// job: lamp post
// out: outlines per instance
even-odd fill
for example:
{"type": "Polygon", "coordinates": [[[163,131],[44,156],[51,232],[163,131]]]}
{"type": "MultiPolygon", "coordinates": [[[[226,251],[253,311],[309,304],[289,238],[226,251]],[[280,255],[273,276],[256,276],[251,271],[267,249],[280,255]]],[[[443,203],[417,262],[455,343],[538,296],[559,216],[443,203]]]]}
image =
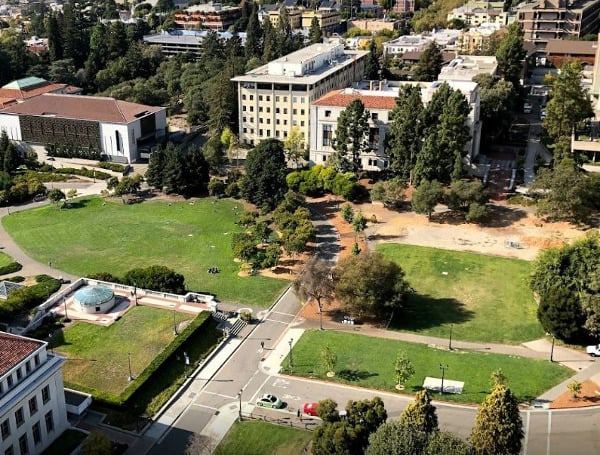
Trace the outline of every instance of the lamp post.
{"type": "Polygon", "coordinates": [[[294,365],[293,360],[293,353],[292,348],[293,342],[293,338],[290,338],[289,342],[288,340],[289,348],[289,368],[291,373],[293,370],[294,365]]]}
{"type": "Polygon", "coordinates": [[[242,411],[242,395],[243,389],[240,389],[237,395],[238,395],[239,403],[239,420],[241,421],[243,420],[242,411]]]}
{"type": "Polygon", "coordinates": [[[173,311],[173,332],[176,337],[178,334],[176,322],[176,312],[174,308],[173,311]]]}
{"type": "Polygon", "coordinates": [[[69,321],[67,309],[67,302],[65,297],[63,297],[64,310],[65,314],[65,322],[67,322],[69,321]]]}
{"type": "Polygon", "coordinates": [[[128,373],[129,371],[128,380],[130,381],[134,380],[133,379],[131,368],[131,354],[132,353],[128,352],[128,373]]]}
{"type": "Polygon", "coordinates": [[[188,377],[187,372],[187,367],[190,363],[188,355],[185,351],[183,354],[184,358],[184,377],[186,378],[188,377]]]}
{"type": "Polygon", "coordinates": [[[450,330],[449,341],[448,348],[451,352],[452,348],[453,350],[452,345],[452,338],[453,324],[450,324],[450,330]]]}
{"type": "Polygon", "coordinates": [[[556,336],[552,335],[552,340],[550,356],[550,362],[554,362],[553,357],[554,348],[555,344],[555,337],[556,336]]]}
{"type": "Polygon", "coordinates": [[[440,395],[442,395],[444,392],[444,382],[445,372],[449,367],[450,366],[446,365],[439,364],[439,367],[442,372],[441,385],[440,391],[440,395]]]}

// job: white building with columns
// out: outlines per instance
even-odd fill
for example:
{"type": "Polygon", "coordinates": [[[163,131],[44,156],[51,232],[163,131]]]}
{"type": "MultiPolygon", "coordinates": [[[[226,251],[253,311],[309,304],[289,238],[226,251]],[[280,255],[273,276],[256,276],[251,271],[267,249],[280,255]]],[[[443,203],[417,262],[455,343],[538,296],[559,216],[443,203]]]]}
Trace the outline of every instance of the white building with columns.
{"type": "Polygon", "coordinates": [[[68,426],[65,398],[61,367],[65,360],[57,355],[48,354],[46,342],[7,333],[0,331],[0,453],[4,455],[35,454],[42,453],[68,426]]]}

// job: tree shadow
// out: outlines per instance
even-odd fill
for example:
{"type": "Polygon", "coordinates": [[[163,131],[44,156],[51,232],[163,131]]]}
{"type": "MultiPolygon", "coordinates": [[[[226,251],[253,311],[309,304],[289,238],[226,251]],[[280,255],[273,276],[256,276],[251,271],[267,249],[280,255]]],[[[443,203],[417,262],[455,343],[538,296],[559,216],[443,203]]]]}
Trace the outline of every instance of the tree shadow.
{"type": "Polygon", "coordinates": [[[371,377],[378,376],[378,373],[372,373],[368,371],[364,370],[350,369],[343,369],[336,374],[343,379],[351,382],[355,382],[367,379],[371,377]]]}
{"type": "Polygon", "coordinates": [[[403,310],[397,313],[391,323],[390,329],[417,331],[439,326],[450,323],[457,324],[473,319],[475,313],[467,308],[462,302],[452,298],[434,298],[430,296],[421,294],[411,294],[408,298],[403,310]]]}
{"type": "Polygon", "coordinates": [[[482,223],[483,226],[496,228],[509,226],[526,217],[527,216],[527,212],[521,208],[496,205],[488,205],[488,209],[490,213],[486,218],[485,222],[482,223]]]}
{"type": "Polygon", "coordinates": [[[81,199],[69,201],[64,201],[62,204],[61,209],[79,209],[84,208],[88,206],[90,202],[90,199],[84,198],[86,199],[81,199]]]}
{"type": "Polygon", "coordinates": [[[56,347],[71,345],[72,343],[66,341],[64,337],[64,333],[62,328],[58,330],[54,331],[52,335],[52,339],[50,343],[50,347],[53,348],[58,348],[56,347]]]}

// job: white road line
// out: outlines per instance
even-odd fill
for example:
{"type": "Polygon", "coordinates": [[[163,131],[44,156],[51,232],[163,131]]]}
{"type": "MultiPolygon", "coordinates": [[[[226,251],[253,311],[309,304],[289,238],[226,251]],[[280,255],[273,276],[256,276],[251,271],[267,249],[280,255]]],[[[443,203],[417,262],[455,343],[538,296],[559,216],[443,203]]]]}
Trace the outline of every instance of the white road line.
{"type": "Polygon", "coordinates": [[[204,394],[206,394],[223,397],[224,398],[232,399],[236,399],[238,397],[234,396],[231,396],[214,392],[204,390],[199,393],[204,394]]]}
{"type": "Polygon", "coordinates": [[[254,403],[256,400],[257,396],[261,395],[262,394],[261,390],[263,389],[265,385],[271,378],[269,375],[263,382],[256,392],[248,402],[250,403],[250,402],[254,403]]]}
{"type": "Polygon", "coordinates": [[[217,408],[201,404],[193,403],[193,406],[205,408],[215,411],[216,411],[219,409],[217,408]]]}
{"type": "Polygon", "coordinates": [[[290,324],[289,322],[275,320],[267,318],[266,321],[278,323],[285,325],[286,325],[286,326],[290,324]]]}
{"type": "Polygon", "coordinates": [[[282,312],[274,311],[272,311],[271,314],[279,314],[288,316],[292,317],[296,317],[296,315],[282,312]]]}

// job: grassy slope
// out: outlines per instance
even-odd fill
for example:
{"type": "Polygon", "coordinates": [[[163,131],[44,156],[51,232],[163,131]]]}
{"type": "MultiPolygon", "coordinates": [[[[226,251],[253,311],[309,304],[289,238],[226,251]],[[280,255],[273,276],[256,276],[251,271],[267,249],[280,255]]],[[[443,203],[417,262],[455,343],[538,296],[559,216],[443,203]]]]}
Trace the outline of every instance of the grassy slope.
{"type": "Polygon", "coordinates": [[[416,292],[408,301],[404,312],[397,317],[392,328],[443,337],[449,337],[450,324],[454,324],[453,336],[460,340],[511,343],[518,343],[542,337],[544,333],[536,318],[536,305],[528,285],[530,264],[526,261],[430,248],[395,244],[382,244],[376,249],[398,263],[406,273],[407,279],[416,292]]]}
{"type": "Polygon", "coordinates": [[[220,301],[232,301],[244,304],[265,306],[270,304],[286,285],[285,281],[261,277],[238,277],[239,264],[234,262],[231,250],[232,233],[241,230],[236,224],[235,206],[241,207],[241,203],[231,200],[220,200],[216,203],[210,199],[197,200],[193,206],[186,202],[178,202],[171,205],[164,201],[147,201],[140,204],[127,205],[92,197],[73,202],[75,208],[59,210],[54,206],[41,207],[2,218],[4,227],[21,247],[31,256],[42,263],[52,262],[55,267],[70,273],[82,275],[103,271],[120,275],[133,268],[159,264],[169,267],[185,276],[188,289],[214,293],[220,301]],[[220,274],[207,274],[208,267],[220,267],[220,274]]]}
{"type": "MultiPolygon", "coordinates": [[[[571,371],[564,367],[547,361],[478,352],[441,350],[426,345],[410,343],[355,334],[331,331],[306,331],[293,350],[294,364],[294,374],[390,391],[395,391],[394,366],[398,351],[403,350],[413,364],[416,373],[406,384],[406,393],[412,393],[420,389],[426,376],[441,378],[440,364],[449,366],[445,374],[446,379],[465,382],[462,395],[445,395],[443,399],[459,402],[481,403],[491,387],[491,373],[501,368],[507,377],[509,386],[518,399],[528,401],[571,376],[571,371]],[[331,379],[326,377],[326,369],[321,360],[321,353],[325,346],[329,346],[337,356],[336,376],[331,379]]],[[[284,359],[281,365],[288,366],[288,359],[284,359]]],[[[315,402],[328,397],[314,397],[315,402]]]]}

